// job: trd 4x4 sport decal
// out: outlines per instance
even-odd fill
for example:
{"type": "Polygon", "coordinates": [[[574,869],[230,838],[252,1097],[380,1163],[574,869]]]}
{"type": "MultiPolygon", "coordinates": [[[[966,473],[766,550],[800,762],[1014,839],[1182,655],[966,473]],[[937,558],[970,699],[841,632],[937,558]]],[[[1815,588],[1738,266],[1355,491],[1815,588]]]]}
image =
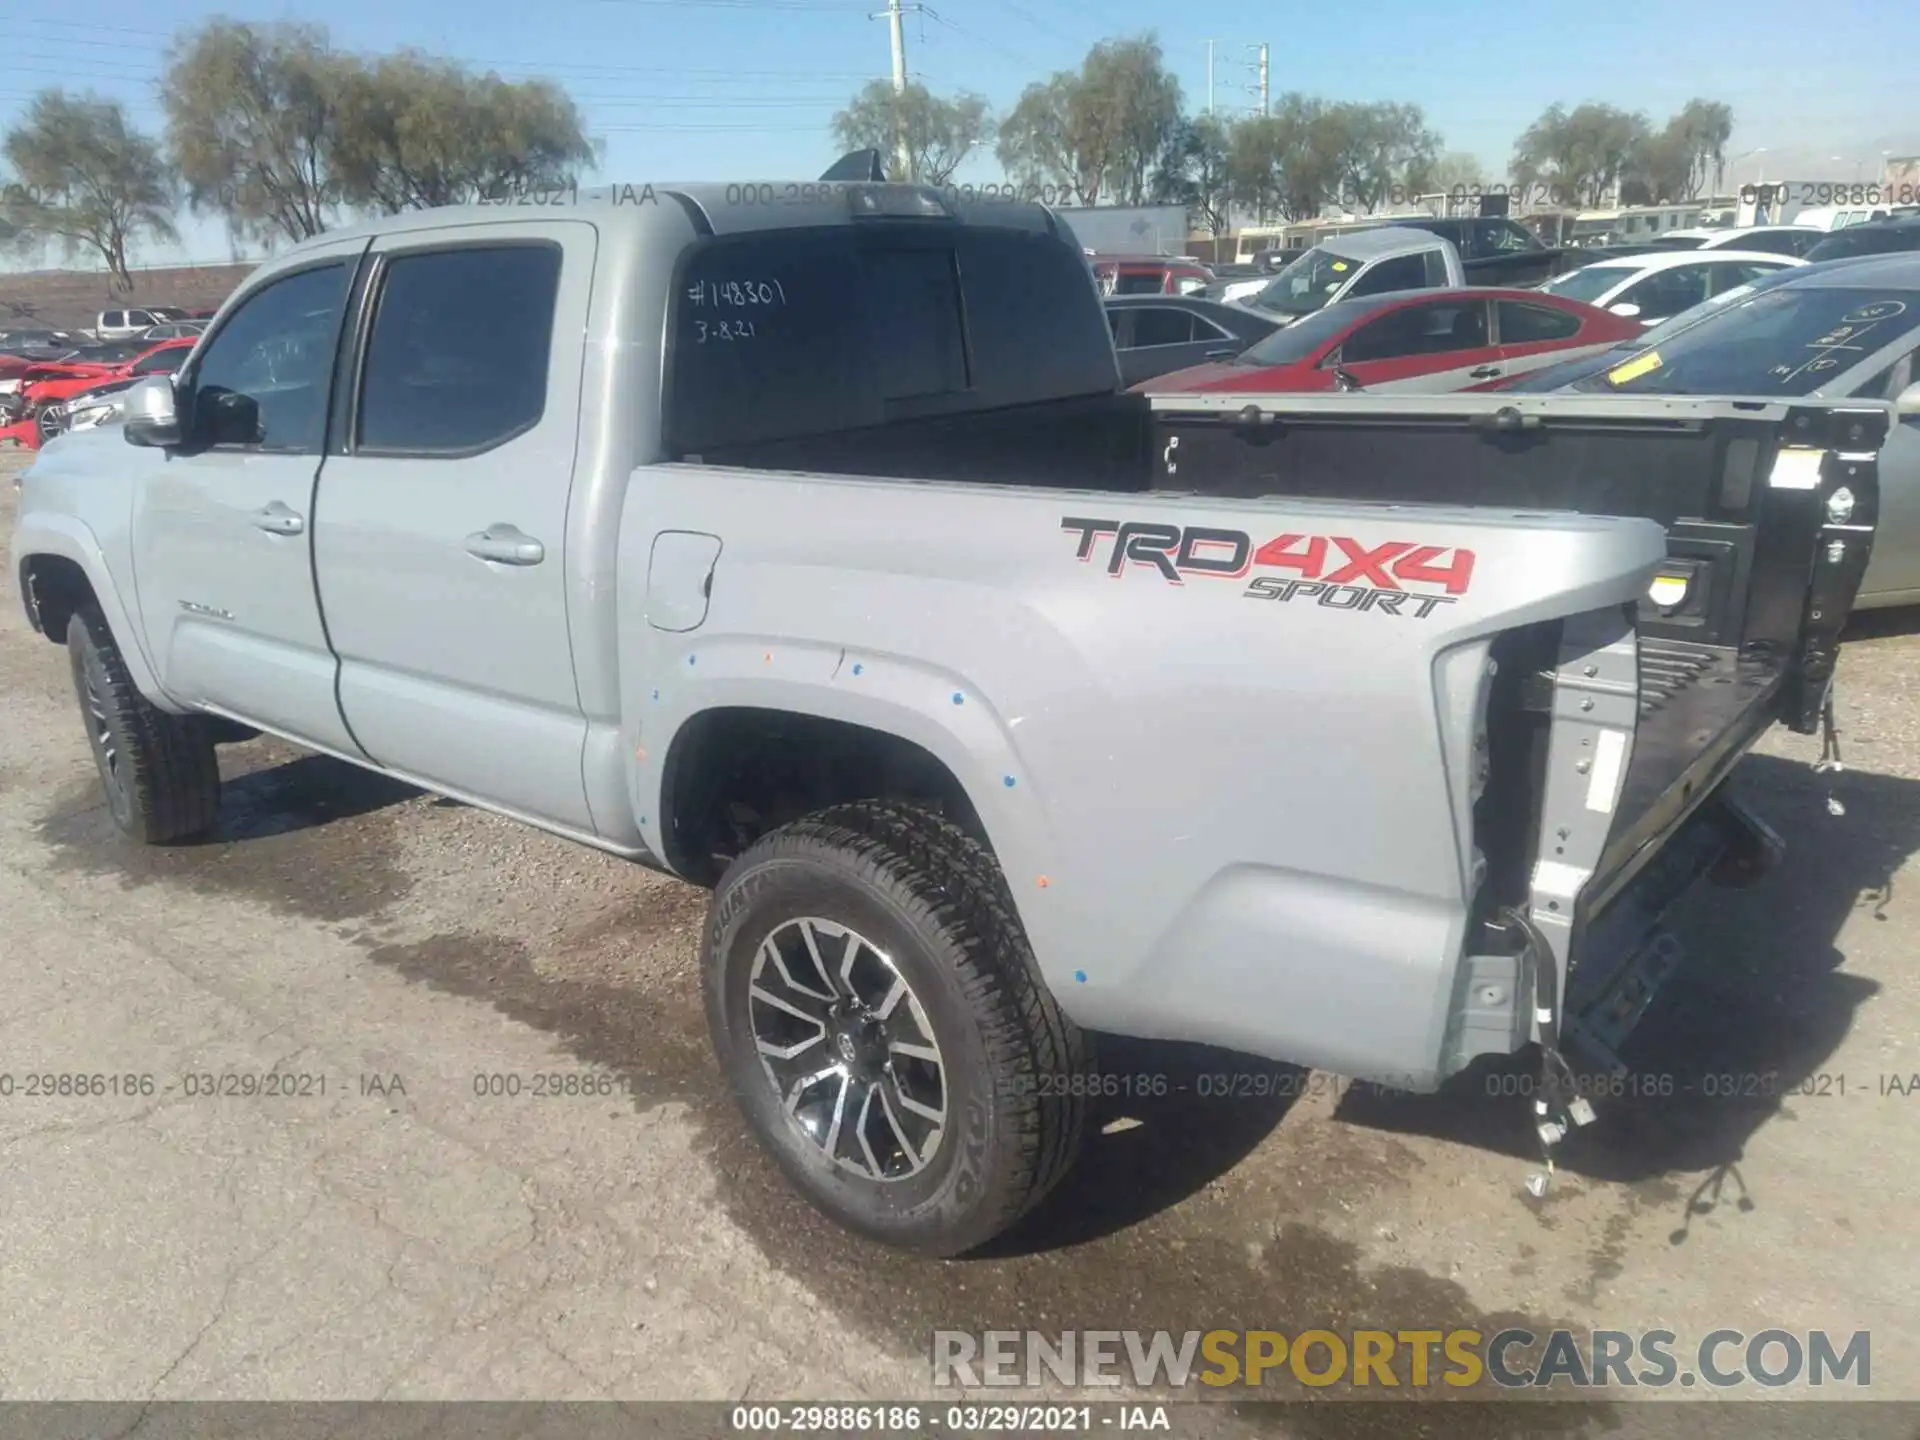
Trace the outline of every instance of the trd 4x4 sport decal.
{"type": "Polygon", "coordinates": [[[1279,601],[1316,600],[1320,606],[1345,610],[1367,610],[1424,620],[1439,606],[1454,603],[1470,588],[1475,556],[1471,550],[1394,541],[1369,546],[1350,537],[1283,534],[1258,545],[1247,532],[1222,528],[1063,516],[1062,529],[1078,535],[1077,559],[1091,563],[1101,538],[1112,537],[1105,573],[1117,579],[1131,566],[1146,566],[1176,586],[1191,576],[1242,580],[1259,568],[1291,573],[1253,577],[1242,597],[1279,601]]]}

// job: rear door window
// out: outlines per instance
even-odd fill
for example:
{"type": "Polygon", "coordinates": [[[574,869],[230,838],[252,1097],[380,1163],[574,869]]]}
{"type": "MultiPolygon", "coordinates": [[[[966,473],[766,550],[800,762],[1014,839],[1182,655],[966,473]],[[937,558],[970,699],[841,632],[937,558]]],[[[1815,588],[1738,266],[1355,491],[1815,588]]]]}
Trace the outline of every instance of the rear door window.
{"type": "Polygon", "coordinates": [[[557,244],[536,243],[464,247],[393,255],[381,280],[361,384],[356,445],[361,452],[450,456],[475,454],[533,428],[544,412],[554,314],[563,253],[557,244]]]}
{"type": "Polygon", "coordinates": [[[1193,339],[1193,317],[1184,311],[1169,307],[1141,308],[1135,312],[1132,344],[1133,348],[1185,344],[1193,339]]]}
{"type": "Polygon", "coordinates": [[[1426,262],[1420,253],[1389,258],[1378,263],[1364,273],[1348,293],[1348,298],[1406,290],[1424,288],[1426,276],[1426,262]]]}
{"type": "Polygon", "coordinates": [[[1577,317],[1551,307],[1518,301],[1502,300],[1497,303],[1498,331],[1501,345],[1515,345],[1548,342],[1571,338],[1579,332],[1580,322],[1577,317]]]}

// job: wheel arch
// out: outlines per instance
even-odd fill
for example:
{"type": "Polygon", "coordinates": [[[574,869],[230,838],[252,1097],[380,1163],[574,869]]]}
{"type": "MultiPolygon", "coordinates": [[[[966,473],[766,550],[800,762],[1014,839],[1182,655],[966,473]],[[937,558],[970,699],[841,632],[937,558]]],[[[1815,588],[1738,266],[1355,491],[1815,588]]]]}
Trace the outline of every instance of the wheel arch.
{"type": "Polygon", "coordinates": [[[36,514],[22,517],[14,535],[18,583],[29,622],[37,633],[56,644],[66,644],[66,627],[75,610],[90,603],[98,607],[117,641],[134,684],[157,708],[180,713],[160,688],[158,673],[147,651],[146,640],[114,579],[97,540],[85,526],[71,517],[36,514]]]}

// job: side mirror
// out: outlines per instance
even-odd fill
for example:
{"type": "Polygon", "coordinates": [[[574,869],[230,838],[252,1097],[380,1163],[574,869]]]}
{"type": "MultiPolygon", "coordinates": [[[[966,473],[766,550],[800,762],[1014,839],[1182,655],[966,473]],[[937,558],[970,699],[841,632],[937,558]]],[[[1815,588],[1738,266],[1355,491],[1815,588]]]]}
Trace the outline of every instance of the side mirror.
{"type": "Polygon", "coordinates": [[[1895,399],[1894,403],[1897,414],[1903,420],[1920,418],[1920,382],[1914,382],[1901,391],[1895,399]]]}
{"type": "Polygon", "coordinates": [[[1624,318],[1634,318],[1640,315],[1641,311],[1639,306],[1631,302],[1620,302],[1608,307],[1611,313],[1624,318]]]}
{"type": "Polygon", "coordinates": [[[170,375],[152,375],[143,378],[128,389],[125,396],[123,434],[128,443],[148,447],[168,447],[180,444],[183,437],[173,380],[170,375]]]}

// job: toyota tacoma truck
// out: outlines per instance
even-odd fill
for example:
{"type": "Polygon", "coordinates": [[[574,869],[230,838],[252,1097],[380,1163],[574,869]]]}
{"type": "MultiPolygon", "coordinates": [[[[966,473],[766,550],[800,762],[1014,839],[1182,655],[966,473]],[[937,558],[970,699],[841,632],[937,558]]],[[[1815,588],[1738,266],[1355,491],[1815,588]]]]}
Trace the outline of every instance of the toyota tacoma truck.
{"type": "MultiPolygon", "coordinates": [[[[1093,1034],[1192,1041],[1424,1090],[1482,1058],[1538,1049],[1550,1098],[1573,1050],[1610,1056],[1678,954],[1659,917],[1696,878],[1763,869],[1771,838],[1723,789],[1739,756],[1774,722],[1816,731],[1873,528],[1886,405],[1615,397],[1138,396],[1122,391],[1101,301],[1077,240],[1047,209],[882,183],[617,190],[550,208],[493,206],[412,213],[310,240],[262,266],[226,303],[180,373],[131,386],[122,422],[55,439],[25,475],[12,551],[32,627],[65,649],[112,818],[133,842],[176,843],[218,824],[218,743],[264,731],[711,888],[702,952],[711,1038],[750,1127],[814,1205],[872,1238],[934,1255],[969,1251],[1015,1223],[1070,1167],[1099,1077],[1093,1034]]],[[[1578,1096],[1540,1101],[1543,1142],[1583,1115],[1578,1096]]]]}

